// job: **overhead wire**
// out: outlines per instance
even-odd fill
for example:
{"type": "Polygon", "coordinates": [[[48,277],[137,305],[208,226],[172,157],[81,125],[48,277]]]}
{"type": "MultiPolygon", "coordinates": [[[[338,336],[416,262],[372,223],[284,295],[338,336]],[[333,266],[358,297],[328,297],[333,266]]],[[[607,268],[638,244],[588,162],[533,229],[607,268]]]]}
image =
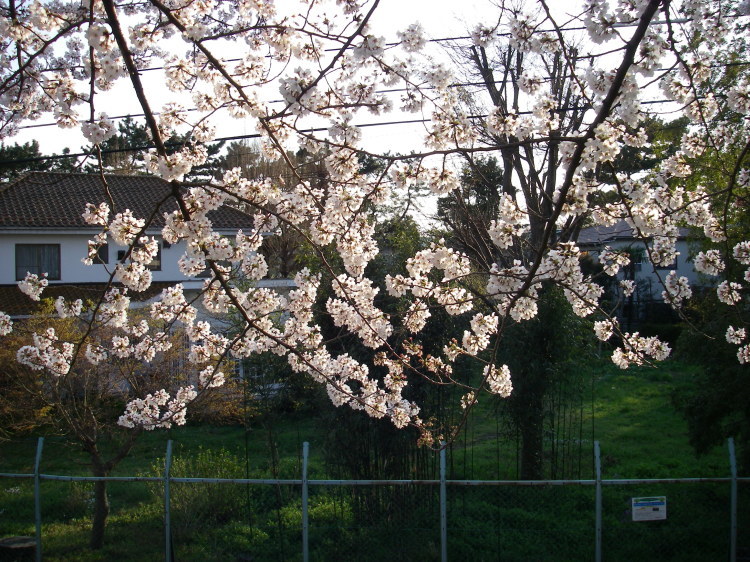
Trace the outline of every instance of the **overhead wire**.
{"type": "MultiPolygon", "coordinates": [[[[46,156],[32,157],[9,160],[0,160],[0,166],[6,166],[15,164],[40,162],[50,160],[61,160],[94,156],[96,152],[92,150],[74,153],[56,154],[46,156]]],[[[421,124],[429,123],[433,119],[416,119],[363,123],[352,125],[359,128],[421,124]]],[[[156,148],[154,144],[149,145],[104,149],[97,151],[104,155],[123,153],[145,152],[156,148]]],[[[201,144],[216,144],[228,142],[262,138],[262,134],[256,133],[218,137],[201,144]]],[[[312,133],[329,131],[329,127],[299,128],[300,133],[312,133]]],[[[554,110],[558,112],[584,110],[589,109],[583,105],[554,110]]],[[[640,102],[642,104],[675,103],[671,100],[649,100],[640,102]]],[[[488,118],[488,114],[467,115],[468,119],[476,120],[488,118]]],[[[170,148],[178,148],[184,146],[185,142],[175,143],[166,142],[165,147],[170,148]]],[[[517,115],[531,115],[533,111],[520,111],[517,115]]]]}
{"type": "MultiPolygon", "coordinates": [[[[557,32],[582,31],[586,30],[586,26],[564,27],[557,28],[533,30],[531,34],[546,34],[557,32]]],[[[466,40],[472,40],[471,36],[457,36],[428,39],[427,41],[433,43],[439,43],[466,40]]],[[[669,23],[676,24],[687,23],[693,20],[689,18],[679,18],[671,20],[659,20],[651,22],[648,26],[661,26],[669,23]]],[[[46,123],[37,123],[19,126],[18,130],[57,126],[57,122],[48,122],[46,123]]],[[[374,90],[376,94],[396,93],[412,91],[408,88],[389,88],[391,89],[374,90]]],[[[112,120],[118,120],[136,117],[145,117],[145,113],[133,113],[108,118],[112,120]]],[[[743,61],[719,64],[710,66],[714,68],[742,65],[750,65],[750,61],[743,61]]],[[[484,85],[483,82],[454,83],[448,86],[453,88],[484,85]]],[[[638,23],[621,22],[613,24],[612,27],[619,28],[636,27],[638,23]]],[[[139,72],[147,72],[165,70],[164,65],[139,69],[139,72]]],[[[275,99],[264,103],[270,104],[285,103],[283,99],[275,99]]],[[[496,33],[496,37],[508,37],[512,35],[508,32],[496,33]]],[[[240,62],[242,58],[223,59],[223,62],[240,62]]],[[[338,52],[340,48],[327,48],[323,52],[338,52]]],[[[397,46],[401,42],[390,42],[385,45],[389,47],[397,46]]],[[[660,69],[655,72],[672,72],[676,69],[660,69]]],[[[434,87],[426,86],[419,89],[426,90],[436,89],[434,87]]],[[[185,108],[187,112],[198,111],[194,108],[185,108]]],[[[494,84],[501,84],[508,81],[495,81],[494,84]]],[[[346,49],[352,49],[356,46],[350,46],[346,49]]],[[[579,57],[585,59],[591,56],[579,57]]],[[[154,112],[158,116],[161,112],[154,112]]],[[[727,16],[731,18],[740,16],[727,16]]]]}
{"type": "MultiPolygon", "coordinates": [[[[21,163],[30,163],[48,160],[59,160],[93,156],[93,150],[73,153],[59,154],[21,159],[0,161],[0,165],[7,165],[21,163]]],[[[409,119],[392,121],[355,124],[357,128],[404,125],[430,122],[430,119],[409,119]]],[[[253,133],[248,134],[220,137],[203,144],[213,144],[241,140],[262,138],[262,134],[253,133]]],[[[100,154],[110,154],[146,151],[154,148],[153,144],[145,146],[125,147],[113,149],[102,149],[100,154]]],[[[581,31],[586,30],[586,26],[564,27],[558,28],[534,30],[532,34],[545,34],[560,31],[581,31]]],[[[457,36],[431,39],[427,41],[435,43],[465,40],[470,40],[472,36],[457,36]]],[[[654,26],[665,25],[669,23],[687,23],[693,20],[687,18],[682,18],[667,21],[663,19],[649,23],[654,26]]],[[[144,117],[145,113],[132,113],[108,117],[112,120],[120,120],[144,117]]],[[[21,125],[18,129],[30,129],[57,126],[55,122],[21,125]]],[[[410,88],[392,88],[374,91],[379,94],[410,92],[410,88]]],[[[450,88],[477,86],[483,86],[485,82],[467,82],[451,84],[450,88]]],[[[725,67],[750,65],[747,60],[713,65],[713,67],[725,67]]],[[[647,100],[639,103],[644,104],[677,103],[672,100],[647,100]]],[[[328,127],[301,128],[301,132],[320,132],[328,130],[328,127]]],[[[637,23],[624,23],[613,23],[613,27],[619,28],[634,27],[637,23]]],[[[139,72],[147,72],[165,69],[165,66],[140,69],[139,72]]],[[[557,112],[586,109],[581,107],[560,108],[557,112]]],[[[270,100],[267,104],[285,103],[285,100],[270,100]]],[[[509,37],[510,33],[505,32],[495,34],[499,37],[509,37]]],[[[241,61],[241,58],[225,59],[225,62],[241,61]]],[[[469,116],[474,119],[486,118],[487,115],[469,116]]],[[[493,82],[498,85],[507,82],[507,79],[493,82]]],[[[659,72],[671,72],[675,69],[660,69],[659,72]]],[[[197,108],[185,108],[187,112],[197,111],[197,108]]],[[[386,43],[387,46],[397,46],[398,42],[386,43]]],[[[517,112],[522,115],[533,113],[530,111],[517,112]]],[[[182,146],[183,143],[167,145],[171,147],[182,146]]],[[[434,89],[434,87],[428,86],[420,88],[426,90],[434,89]]],[[[323,51],[338,51],[339,49],[330,48],[323,51]]],[[[162,112],[154,112],[155,116],[162,112]]]]}
{"type": "MultiPolygon", "coordinates": [[[[34,123],[18,126],[19,130],[50,127],[55,127],[59,125],[55,122],[47,122],[43,123],[34,123]]],[[[131,118],[145,117],[145,113],[129,113],[115,116],[108,116],[109,120],[116,121],[131,118]]],[[[374,93],[381,94],[409,92],[415,90],[408,88],[387,88],[389,89],[375,90],[374,93]]],[[[448,88],[456,88],[476,86],[484,86],[486,82],[461,82],[448,85],[448,88]]],[[[750,61],[738,61],[729,63],[712,65],[710,67],[715,68],[739,66],[750,66],[750,61]]],[[[271,104],[287,103],[282,99],[275,99],[262,103],[271,104]]],[[[492,81],[494,85],[509,83],[512,79],[492,81]]],[[[673,69],[659,69],[654,72],[660,73],[673,72],[677,70],[673,69]]],[[[420,86],[418,90],[433,90],[437,87],[431,86],[420,86]]],[[[198,108],[186,108],[182,111],[189,112],[197,112],[198,108]]],[[[162,113],[156,110],[153,115],[157,116],[162,113]]],[[[663,100],[662,103],[667,103],[671,100],[663,100]]],[[[649,101],[641,103],[655,103],[649,101]]]]}

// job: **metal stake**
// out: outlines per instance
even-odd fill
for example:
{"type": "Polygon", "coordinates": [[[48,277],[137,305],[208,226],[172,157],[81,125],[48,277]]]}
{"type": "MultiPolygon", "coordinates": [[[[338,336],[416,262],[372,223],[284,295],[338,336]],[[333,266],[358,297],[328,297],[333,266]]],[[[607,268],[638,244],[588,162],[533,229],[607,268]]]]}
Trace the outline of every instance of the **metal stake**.
{"type": "Polygon", "coordinates": [[[35,513],[35,528],[36,550],[36,561],[41,562],[42,558],[41,515],[41,500],[40,477],[40,467],[44,441],[44,437],[39,437],[37,447],[34,469],[34,491],[35,513]]]}
{"type": "Polygon", "coordinates": [[[170,497],[170,476],[172,457],[172,440],[168,440],[165,462],[164,483],[164,498],[165,520],[165,562],[171,562],[173,559],[171,530],[170,497]]]}
{"type": "Polygon", "coordinates": [[[309,562],[309,533],[308,510],[308,465],[309,445],[308,441],[303,443],[302,484],[302,524],[303,562],[309,562]]]}
{"type": "Polygon", "coordinates": [[[737,522],[738,492],[737,469],[736,460],[734,440],[731,436],[728,440],[728,445],[731,475],[730,494],[730,561],[737,561],[737,522]]]}
{"type": "Polygon", "coordinates": [[[440,517],[441,549],[441,562],[447,562],[447,501],[446,478],[446,451],[445,444],[441,444],[440,455],[440,517]]]}
{"type": "Polygon", "coordinates": [[[594,447],[596,480],[595,489],[595,531],[596,535],[595,540],[595,562],[601,562],[602,558],[602,477],[601,466],[600,445],[598,441],[594,441],[594,447]]]}

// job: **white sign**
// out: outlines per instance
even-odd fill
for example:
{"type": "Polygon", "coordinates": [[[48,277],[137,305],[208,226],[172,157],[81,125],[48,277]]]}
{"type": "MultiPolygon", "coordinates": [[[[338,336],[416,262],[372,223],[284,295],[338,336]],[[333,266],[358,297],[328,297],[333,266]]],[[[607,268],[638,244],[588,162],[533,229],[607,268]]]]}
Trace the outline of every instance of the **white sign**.
{"type": "Polygon", "coordinates": [[[665,495],[656,497],[640,497],[631,499],[632,505],[632,521],[638,521],[663,520],[667,519],[667,504],[665,495]]]}

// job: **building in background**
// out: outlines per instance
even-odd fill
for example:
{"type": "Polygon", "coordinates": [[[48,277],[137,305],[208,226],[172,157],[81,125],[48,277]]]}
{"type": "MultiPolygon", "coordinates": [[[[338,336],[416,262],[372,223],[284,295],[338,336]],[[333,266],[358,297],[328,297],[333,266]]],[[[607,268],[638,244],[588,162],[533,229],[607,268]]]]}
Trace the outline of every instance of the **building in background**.
{"type": "MultiPolygon", "coordinates": [[[[171,245],[160,239],[165,215],[177,209],[171,184],[157,177],[141,175],[113,175],[83,174],[32,172],[15,181],[0,186],[0,309],[14,317],[30,315],[38,305],[20,292],[16,283],[25,277],[27,272],[39,274],[46,273],[49,284],[43,296],[55,298],[61,295],[68,299],[96,300],[100,297],[118,261],[123,260],[127,248],[116,245],[111,239],[101,248],[93,265],[85,265],[82,261],[88,254],[88,241],[102,229],[87,224],[81,216],[88,203],[109,202],[112,215],[128,209],[138,218],[153,219],[145,234],[159,240],[159,253],[150,266],[153,276],[152,286],[142,293],[129,292],[134,301],[149,301],[169,285],[181,282],[186,293],[199,291],[205,279],[198,277],[187,277],[179,271],[178,261],[185,251],[185,241],[171,245]]],[[[238,229],[252,229],[252,216],[225,206],[208,214],[214,230],[220,234],[234,237],[238,229]]],[[[286,279],[266,280],[263,286],[287,290],[292,282],[286,279]]]]}
{"type": "Polygon", "coordinates": [[[582,229],[578,238],[577,246],[597,263],[600,254],[605,248],[630,254],[631,262],[628,266],[621,268],[617,275],[617,281],[630,280],[635,281],[635,290],[630,297],[626,297],[616,283],[607,288],[618,305],[616,314],[624,326],[632,328],[643,322],[659,322],[670,318],[675,320],[674,313],[662,296],[663,289],[662,281],[673,269],[680,276],[687,277],[692,287],[705,282],[695,270],[690,258],[688,237],[689,229],[680,227],[676,243],[677,259],[669,266],[657,266],[651,263],[643,241],[637,238],[631,226],[624,219],[609,227],[599,226],[582,229]]]}

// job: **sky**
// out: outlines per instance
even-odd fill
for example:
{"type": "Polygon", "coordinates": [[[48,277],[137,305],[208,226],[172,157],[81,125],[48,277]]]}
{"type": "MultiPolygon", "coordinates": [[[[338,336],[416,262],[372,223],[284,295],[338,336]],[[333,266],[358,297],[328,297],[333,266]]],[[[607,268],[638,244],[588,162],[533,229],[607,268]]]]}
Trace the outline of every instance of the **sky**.
{"type": "MultiPolygon", "coordinates": [[[[395,41],[397,32],[416,22],[420,22],[430,38],[441,38],[464,34],[479,21],[487,21],[493,10],[489,0],[464,0],[460,2],[453,0],[382,0],[372,19],[372,31],[385,37],[387,41],[395,41]]],[[[10,143],[37,140],[44,154],[60,153],[66,147],[76,153],[86,142],[77,129],[59,129],[53,126],[32,127],[21,130],[19,135],[6,141],[10,143]]],[[[409,151],[424,135],[424,127],[417,124],[367,128],[363,130],[364,140],[375,150],[409,151]]],[[[111,116],[137,114],[143,112],[132,95],[129,85],[124,79],[113,91],[100,94],[101,109],[111,116]]],[[[163,87],[163,79],[158,72],[146,72],[141,75],[148,92],[161,92],[159,106],[165,100],[171,101],[174,96],[163,87]]],[[[253,134],[255,125],[228,118],[219,131],[219,136],[253,134]]],[[[384,121],[421,117],[418,115],[376,117],[365,116],[360,122],[384,121]]],[[[47,116],[30,125],[52,122],[51,117],[47,116]]],[[[278,93],[271,91],[269,97],[278,97],[278,93]]]]}

